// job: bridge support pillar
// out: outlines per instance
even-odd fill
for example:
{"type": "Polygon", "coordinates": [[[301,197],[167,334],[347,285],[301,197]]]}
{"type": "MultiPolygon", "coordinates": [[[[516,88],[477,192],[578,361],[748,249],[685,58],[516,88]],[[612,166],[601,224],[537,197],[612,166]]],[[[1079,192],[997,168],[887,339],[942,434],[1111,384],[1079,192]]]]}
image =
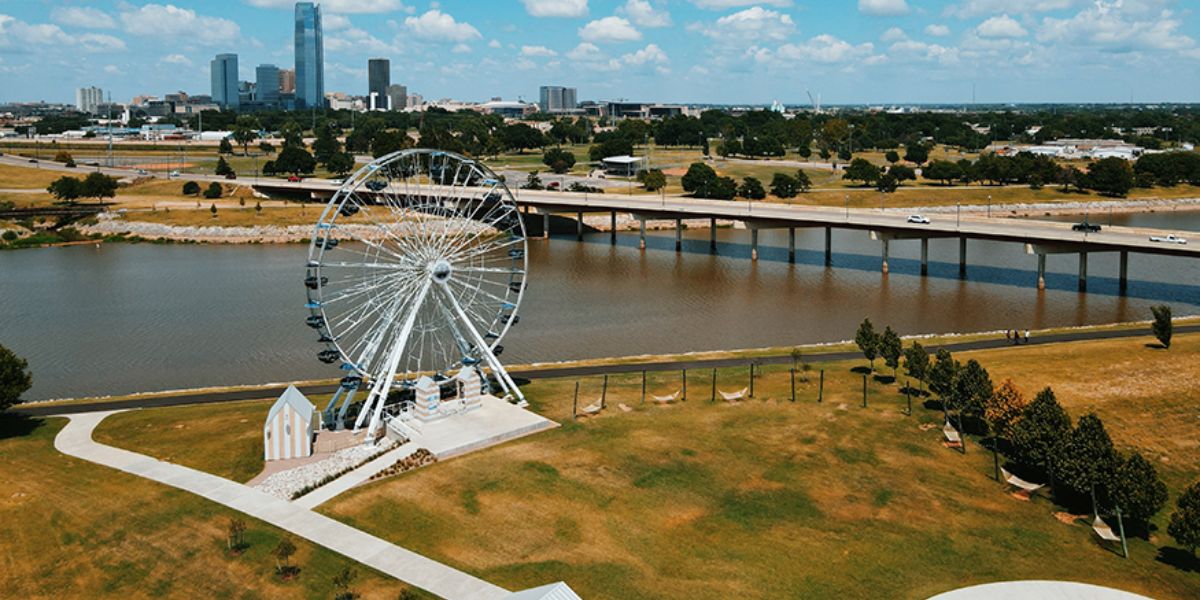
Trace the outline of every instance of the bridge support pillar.
{"type": "Polygon", "coordinates": [[[959,239],[959,278],[966,278],[966,268],[967,246],[967,238],[963,237],[959,239]]]}
{"type": "Polygon", "coordinates": [[[751,239],[751,259],[755,261],[758,259],[758,246],[759,230],[755,227],[750,227],[751,239]]]}
{"type": "Polygon", "coordinates": [[[577,212],[577,241],[583,241],[584,225],[584,216],[583,212],[577,212]]]}
{"type": "Polygon", "coordinates": [[[1079,252],[1079,280],[1078,285],[1079,291],[1086,291],[1087,283],[1087,263],[1088,257],[1087,252],[1079,252]]]}
{"type": "Polygon", "coordinates": [[[1037,290],[1045,290],[1046,285],[1045,281],[1046,263],[1046,254],[1042,253],[1037,253],[1037,290]]]}
{"type": "Polygon", "coordinates": [[[920,272],[921,276],[928,276],[928,258],[929,238],[921,238],[921,259],[920,272]]]}
{"type": "Polygon", "coordinates": [[[710,245],[709,243],[710,252],[715,253],[717,250],[717,224],[715,218],[711,218],[710,221],[710,245]]]}
{"type": "Polygon", "coordinates": [[[788,263],[795,263],[795,228],[793,227],[788,229],[788,263]]]}
{"type": "Polygon", "coordinates": [[[639,247],[642,251],[646,249],[646,222],[645,218],[640,217],[638,218],[639,224],[639,247]]]}
{"type": "Polygon", "coordinates": [[[682,220],[677,218],[675,221],[675,249],[676,253],[681,252],[682,243],[681,245],[682,220]]]}
{"type": "Polygon", "coordinates": [[[1128,285],[1128,251],[1121,251],[1119,254],[1119,291],[1123,294],[1127,291],[1128,285]]]}
{"type": "Polygon", "coordinates": [[[882,265],[881,270],[884,275],[888,274],[889,270],[888,260],[889,256],[889,240],[885,238],[882,241],[882,265]]]}
{"type": "Polygon", "coordinates": [[[824,242],[824,262],[825,266],[831,266],[832,262],[832,255],[831,251],[832,245],[832,228],[827,226],[825,229],[824,242]]]}
{"type": "Polygon", "coordinates": [[[617,215],[616,211],[611,211],[610,216],[610,244],[615,245],[617,240],[617,215]]]}
{"type": "Polygon", "coordinates": [[[550,235],[550,226],[551,220],[549,212],[544,212],[542,216],[543,216],[543,226],[542,235],[543,239],[549,239],[550,235]]]}

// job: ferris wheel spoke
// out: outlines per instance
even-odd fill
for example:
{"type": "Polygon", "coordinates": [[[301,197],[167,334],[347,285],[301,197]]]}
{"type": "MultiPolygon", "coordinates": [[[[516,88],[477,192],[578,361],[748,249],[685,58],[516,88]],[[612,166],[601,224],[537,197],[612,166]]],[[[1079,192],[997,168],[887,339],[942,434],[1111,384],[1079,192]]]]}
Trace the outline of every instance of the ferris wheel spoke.
{"type": "MultiPolygon", "coordinates": [[[[524,243],[523,238],[510,238],[503,241],[489,240],[480,244],[462,249],[458,252],[447,257],[452,263],[460,262],[474,258],[486,258],[493,252],[501,250],[524,243]]],[[[496,258],[509,258],[507,257],[496,256],[496,258]]]]}

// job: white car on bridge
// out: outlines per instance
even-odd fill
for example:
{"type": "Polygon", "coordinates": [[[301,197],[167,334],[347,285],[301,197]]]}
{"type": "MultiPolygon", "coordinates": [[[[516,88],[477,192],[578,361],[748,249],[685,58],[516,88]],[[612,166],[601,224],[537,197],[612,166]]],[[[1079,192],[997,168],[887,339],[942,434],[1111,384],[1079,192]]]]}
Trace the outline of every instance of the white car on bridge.
{"type": "Polygon", "coordinates": [[[907,220],[908,223],[921,224],[930,224],[931,220],[927,217],[919,214],[915,214],[908,217],[907,220]]]}
{"type": "Polygon", "coordinates": [[[1152,236],[1148,239],[1153,242],[1178,244],[1187,244],[1187,239],[1179,237],[1173,234],[1170,234],[1166,236],[1152,236]]]}

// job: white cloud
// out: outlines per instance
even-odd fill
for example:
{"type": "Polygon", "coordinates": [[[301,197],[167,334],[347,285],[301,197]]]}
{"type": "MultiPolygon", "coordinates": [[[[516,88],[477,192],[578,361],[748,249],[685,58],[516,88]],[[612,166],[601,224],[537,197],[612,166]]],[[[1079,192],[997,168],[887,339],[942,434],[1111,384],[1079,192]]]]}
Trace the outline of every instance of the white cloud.
{"type": "Polygon", "coordinates": [[[1044,42],[1062,42],[1074,44],[1104,47],[1116,50],[1143,49],[1166,50],[1190,50],[1196,46],[1196,40],[1178,31],[1183,24],[1168,10],[1147,14],[1145,5],[1119,0],[1108,2],[1097,0],[1095,4],[1068,19],[1044,18],[1037,32],[1037,40],[1044,42]]]}
{"type": "Polygon", "coordinates": [[[190,66],[193,64],[191,60],[182,54],[171,54],[161,59],[161,63],[184,66],[190,66]]]}
{"type": "Polygon", "coordinates": [[[671,19],[669,13],[664,9],[658,9],[648,0],[628,0],[624,6],[618,8],[618,12],[627,15],[632,22],[638,26],[650,28],[671,26],[671,19]]]}
{"type": "Polygon", "coordinates": [[[534,62],[526,58],[521,58],[516,61],[515,65],[518,70],[524,70],[522,71],[532,70],[537,68],[537,64],[534,62]]]}
{"type": "Polygon", "coordinates": [[[452,53],[459,54],[464,54],[472,52],[472,48],[467,44],[463,43],[459,43],[452,47],[452,53]]]}
{"type": "Polygon", "coordinates": [[[404,24],[413,35],[419,39],[430,41],[462,42],[482,38],[481,34],[476,28],[465,22],[457,22],[451,15],[432,9],[418,17],[406,17],[404,24]]]}
{"type": "Polygon", "coordinates": [[[642,65],[650,63],[657,64],[663,64],[668,62],[668,58],[664,51],[655,44],[650,44],[642,49],[622,56],[622,61],[630,65],[642,65]]]}
{"type": "Polygon", "coordinates": [[[765,5],[779,7],[785,7],[793,5],[791,0],[691,0],[692,4],[702,9],[715,10],[723,10],[727,9],[753,5],[765,5]]]}
{"type": "Polygon", "coordinates": [[[897,27],[891,27],[881,35],[881,40],[885,42],[894,42],[907,39],[907,36],[901,28],[897,27]]]}
{"type": "Polygon", "coordinates": [[[324,31],[334,31],[353,27],[348,17],[340,14],[332,13],[322,14],[322,26],[324,31]]]}
{"type": "Polygon", "coordinates": [[[117,66],[112,64],[108,64],[103,69],[104,73],[111,75],[122,75],[125,73],[117,66]]]}
{"type": "Polygon", "coordinates": [[[497,49],[502,47],[502,45],[498,40],[494,39],[492,39],[488,44],[489,49],[490,48],[497,49]]]}
{"type": "Polygon", "coordinates": [[[967,19],[996,13],[1024,14],[1035,12],[1046,12],[1062,10],[1086,2],[1086,0],[967,0],[956,6],[950,6],[944,11],[946,15],[967,19]]]}
{"type": "Polygon", "coordinates": [[[116,28],[116,21],[109,14],[93,8],[79,7],[56,7],[51,12],[51,19],[62,25],[85,28],[104,29],[116,28]]]}
{"type": "Polygon", "coordinates": [[[126,45],[124,41],[111,35],[103,34],[83,34],[76,37],[77,43],[85,50],[91,52],[108,52],[126,50],[126,45]]]}
{"type": "Polygon", "coordinates": [[[905,0],[858,0],[858,7],[859,11],[865,14],[873,16],[895,16],[908,14],[910,10],[905,0]]]}
{"type": "Polygon", "coordinates": [[[594,42],[613,42],[636,41],[642,39],[642,35],[626,18],[612,16],[589,22],[577,32],[582,40],[594,42]]]}
{"type": "Polygon", "coordinates": [[[557,52],[544,46],[530,46],[522,46],[521,53],[523,56],[536,57],[550,57],[557,56],[557,52]]]}
{"type": "Polygon", "coordinates": [[[385,54],[396,51],[395,47],[375,37],[367,31],[353,27],[325,36],[325,51],[336,53],[342,52],[351,53],[366,52],[376,54],[385,54]]]}
{"type": "Polygon", "coordinates": [[[133,8],[121,13],[120,19],[125,31],[135,35],[168,39],[178,39],[193,40],[200,44],[217,45],[235,42],[240,36],[240,28],[235,22],[226,19],[199,15],[194,11],[170,5],[147,4],[139,8],[133,8]]]}
{"type": "Polygon", "coordinates": [[[588,0],[522,0],[528,14],[535,17],[566,17],[577,18],[586,16],[588,12],[588,0]]]}
{"type": "Polygon", "coordinates": [[[976,29],[979,36],[985,38],[1016,38],[1028,36],[1028,32],[1019,22],[1005,14],[1003,15],[989,18],[980,24],[976,29]]]}
{"type": "MultiPolygon", "coordinates": [[[[399,0],[321,0],[320,5],[323,12],[352,14],[379,13],[398,11],[412,11],[399,0]]],[[[263,8],[293,8],[295,0],[246,0],[250,5],[263,8]]]]}
{"type": "Polygon", "coordinates": [[[870,43],[854,45],[829,34],[823,34],[812,38],[803,44],[785,44],[776,51],[778,58],[785,60],[808,62],[823,64],[836,64],[849,63],[856,60],[864,60],[872,56],[874,52],[874,46],[870,43]]]}
{"type": "Polygon", "coordinates": [[[909,39],[896,42],[889,47],[889,53],[892,58],[908,61],[914,60],[935,62],[947,65],[952,65],[958,63],[960,58],[960,51],[956,48],[937,45],[909,39]]]}
{"type": "Polygon", "coordinates": [[[710,27],[701,29],[703,33],[712,38],[734,43],[751,42],[758,42],[766,40],[782,41],[790,35],[796,26],[789,15],[755,6],[720,18],[710,27]]]}
{"type": "Polygon", "coordinates": [[[924,32],[928,35],[936,37],[944,37],[950,35],[950,29],[946,25],[938,24],[931,24],[925,27],[924,32]]]}
{"type": "Polygon", "coordinates": [[[593,61],[602,59],[603,55],[600,50],[594,43],[583,42],[567,53],[566,56],[572,60],[577,61],[593,61]]]}
{"type": "Polygon", "coordinates": [[[69,35],[56,25],[50,24],[30,24],[7,15],[0,14],[0,48],[17,46],[22,47],[40,46],[79,49],[89,53],[110,52],[124,50],[126,46],[123,40],[107,34],[95,34],[69,35]]]}

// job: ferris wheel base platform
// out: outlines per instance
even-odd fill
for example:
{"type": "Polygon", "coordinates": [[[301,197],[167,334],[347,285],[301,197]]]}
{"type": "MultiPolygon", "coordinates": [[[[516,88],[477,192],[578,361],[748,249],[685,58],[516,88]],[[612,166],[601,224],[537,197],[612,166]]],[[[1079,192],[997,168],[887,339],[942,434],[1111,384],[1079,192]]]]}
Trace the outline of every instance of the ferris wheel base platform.
{"type": "Polygon", "coordinates": [[[440,460],[446,459],[482,449],[559,426],[556,422],[490,395],[482,395],[479,408],[416,425],[416,435],[409,435],[411,442],[426,449],[440,460]]]}

